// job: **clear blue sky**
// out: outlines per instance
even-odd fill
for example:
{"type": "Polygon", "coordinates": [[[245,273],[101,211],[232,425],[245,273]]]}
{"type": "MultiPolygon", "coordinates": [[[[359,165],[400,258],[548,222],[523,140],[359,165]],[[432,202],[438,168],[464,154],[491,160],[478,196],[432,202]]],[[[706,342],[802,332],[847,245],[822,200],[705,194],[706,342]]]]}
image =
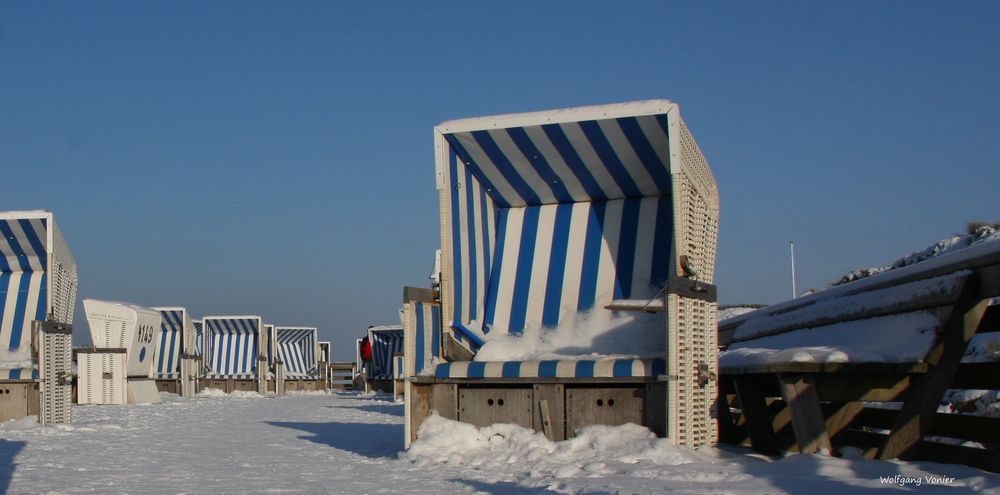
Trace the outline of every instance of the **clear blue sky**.
{"type": "MultiPolygon", "coordinates": [[[[185,305],[196,314],[260,314],[270,323],[315,325],[333,342],[338,360],[353,357],[353,340],[370,324],[395,323],[404,285],[426,286],[438,234],[431,127],[454,118],[653,98],[676,100],[712,167],[721,191],[722,213],[717,280],[721,303],[774,303],[789,298],[788,240],[796,240],[800,288],[824,287],[851,268],[883,264],[963,229],[967,220],[1000,220],[1000,3],[994,2],[549,2],[142,2],[0,3],[0,209],[52,209],[79,262],[81,297],[125,300],[147,305],[185,305]]],[[[83,317],[77,314],[78,334],[87,335],[83,317]]]]}

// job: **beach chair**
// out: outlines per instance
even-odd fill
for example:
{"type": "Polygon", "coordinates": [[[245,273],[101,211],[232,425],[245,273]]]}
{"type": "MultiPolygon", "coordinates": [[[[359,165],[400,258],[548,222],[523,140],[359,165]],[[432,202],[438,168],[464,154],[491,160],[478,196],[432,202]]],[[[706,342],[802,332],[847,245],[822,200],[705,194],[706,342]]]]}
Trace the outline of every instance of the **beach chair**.
{"type": "Polygon", "coordinates": [[[440,284],[438,290],[407,290],[403,308],[407,331],[407,443],[418,436],[419,426],[430,412],[473,424],[514,423],[541,431],[554,440],[575,436],[577,429],[593,424],[639,423],[680,445],[701,445],[715,441],[716,302],[713,281],[718,212],[716,185],[705,160],[672,101],[648,101],[450,121],[435,127],[436,168],[441,220],[440,284]],[[517,335],[549,344],[548,353],[513,359],[508,351],[524,342],[507,338],[517,335]],[[558,335],[562,343],[545,340],[558,335]]]}

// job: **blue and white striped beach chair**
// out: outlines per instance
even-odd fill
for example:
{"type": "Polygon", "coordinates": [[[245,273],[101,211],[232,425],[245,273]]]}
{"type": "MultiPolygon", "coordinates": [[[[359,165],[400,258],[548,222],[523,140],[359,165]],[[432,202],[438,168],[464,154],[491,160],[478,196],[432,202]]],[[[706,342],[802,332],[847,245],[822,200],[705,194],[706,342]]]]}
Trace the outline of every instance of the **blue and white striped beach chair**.
{"type": "Polygon", "coordinates": [[[276,358],[283,363],[285,378],[295,380],[313,380],[318,378],[317,355],[318,350],[317,331],[316,327],[298,327],[274,326],[274,338],[276,354],[276,358]]]}
{"type": "Polygon", "coordinates": [[[369,326],[368,334],[372,350],[372,361],[370,367],[368,379],[373,382],[386,382],[377,384],[376,388],[388,391],[391,386],[390,381],[394,379],[394,365],[393,354],[403,352],[404,338],[403,327],[399,325],[369,326]]]}
{"type": "MultiPolygon", "coordinates": [[[[0,399],[0,421],[26,416],[29,409],[37,409],[37,403],[31,405],[27,399],[14,404],[15,397],[27,397],[39,378],[39,357],[32,348],[32,321],[47,321],[63,324],[72,324],[77,290],[77,273],[75,260],[51,213],[43,210],[0,212],[0,343],[4,351],[4,358],[0,363],[0,379],[8,393],[0,399]]],[[[69,413],[69,394],[67,390],[64,406],[59,406],[59,410],[65,409],[67,420],[69,413]]],[[[70,369],[71,354],[66,356],[65,371],[70,369]]],[[[66,352],[71,353],[71,348],[67,347],[66,352]]]]}
{"type": "Polygon", "coordinates": [[[408,302],[404,310],[408,333],[415,335],[407,359],[414,393],[407,392],[408,442],[429,410],[470,423],[515,422],[562,439],[588,423],[639,422],[679,444],[698,445],[714,441],[716,427],[709,413],[716,394],[711,378],[716,367],[715,306],[713,279],[718,210],[716,185],[706,162],[673,102],[657,100],[451,121],[435,127],[436,168],[442,220],[439,298],[408,302]],[[601,336],[604,342],[578,342],[580,347],[599,356],[503,361],[471,360],[493,334],[510,335],[552,328],[571,328],[583,321],[607,321],[630,310],[634,316],[658,311],[658,322],[645,335],[610,327],[601,336]],[[619,355],[614,345],[636,338],[657,350],[655,355],[619,355]],[[602,357],[602,344],[612,350],[602,357]]]}
{"type": "Polygon", "coordinates": [[[272,359],[270,353],[270,337],[260,316],[207,316],[202,319],[205,336],[205,352],[207,364],[207,370],[205,374],[205,387],[219,388],[229,392],[236,390],[266,392],[267,381],[272,359]]]}

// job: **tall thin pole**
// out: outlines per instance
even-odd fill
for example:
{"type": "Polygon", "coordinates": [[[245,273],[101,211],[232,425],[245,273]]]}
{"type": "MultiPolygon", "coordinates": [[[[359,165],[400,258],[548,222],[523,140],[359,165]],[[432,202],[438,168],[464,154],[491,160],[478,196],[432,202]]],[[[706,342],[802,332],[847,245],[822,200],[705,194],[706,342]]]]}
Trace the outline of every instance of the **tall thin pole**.
{"type": "Polygon", "coordinates": [[[792,293],[792,297],[794,300],[797,296],[796,282],[795,263],[795,256],[794,241],[790,241],[791,265],[791,273],[792,293]]]}

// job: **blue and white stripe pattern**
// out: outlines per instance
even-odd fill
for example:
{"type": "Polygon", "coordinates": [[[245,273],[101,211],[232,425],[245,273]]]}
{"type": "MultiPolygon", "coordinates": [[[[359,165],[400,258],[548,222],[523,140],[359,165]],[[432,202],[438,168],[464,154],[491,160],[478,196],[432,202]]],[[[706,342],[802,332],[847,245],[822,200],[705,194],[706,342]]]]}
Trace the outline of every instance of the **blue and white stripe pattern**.
{"type": "Polygon", "coordinates": [[[666,372],[664,359],[605,358],[606,359],[522,361],[494,362],[456,362],[440,364],[436,367],[435,377],[440,379],[529,378],[618,378],[655,377],[666,372]]]}
{"type": "Polygon", "coordinates": [[[403,355],[399,355],[393,357],[393,373],[394,379],[399,380],[403,379],[405,376],[405,360],[403,355]]]}
{"type": "Polygon", "coordinates": [[[183,309],[158,309],[161,316],[161,326],[158,344],[154,375],[158,379],[178,379],[180,375],[179,370],[185,316],[183,309]]]}
{"type": "Polygon", "coordinates": [[[260,316],[234,316],[232,317],[204,317],[203,322],[206,334],[206,348],[209,372],[205,378],[216,379],[236,378],[241,379],[252,379],[257,377],[257,358],[260,352],[260,345],[263,325],[260,316]]]}
{"type": "Polygon", "coordinates": [[[431,304],[420,302],[410,302],[413,317],[414,329],[412,334],[415,342],[414,363],[415,374],[422,374],[427,372],[431,367],[434,359],[440,357],[442,328],[440,306],[436,304],[431,304]]]}
{"type": "Polygon", "coordinates": [[[285,377],[291,379],[317,378],[318,369],[316,352],[317,344],[317,329],[309,327],[286,327],[276,326],[274,330],[277,355],[277,359],[283,362],[285,377]]]}
{"type": "Polygon", "coordinates": [[[450,302],[445,318],[453,336],[474,343],[491,330],[518,334],[526,328],[552,327],[592,308],[602,308],[615,299],[650,298],[663,286],[672,268],[673,208],[667,116],[660,114],[444,133],[449,159],[447,170],[450,194],[443,196],[451,215],[446,244],[450,249],[449,270],[443,296],[450,302]]]}
{"type": "Polygon", "coordinates": [[[379,326],[369,328],[368,332],[372,350],[372,360],[370,374],[370,379],[387,380],[393,379],[393,354],[399,352],[403,352],[404,344],[404,335],[402,326],[397,325],[393,326],[379,326]]]}
{"type": "Polygon", "coordinates": [[[37,364],[33,359],[31,349],[31,321],[36,320],[45,320],[49,305],[48,272],[47,218],[25,218],[0,219],[0,348],[9,354],[9,360],[0,371],[0,379],[37,379],[37,364]]]}
{"type": "Polygon", "coordinates": [[[196,320],[192,322],[195,328],[195,333],[197,354],[196,355],[200,357],[204,356],[205,338],[203,327],[203,322],[196,320]]]}

